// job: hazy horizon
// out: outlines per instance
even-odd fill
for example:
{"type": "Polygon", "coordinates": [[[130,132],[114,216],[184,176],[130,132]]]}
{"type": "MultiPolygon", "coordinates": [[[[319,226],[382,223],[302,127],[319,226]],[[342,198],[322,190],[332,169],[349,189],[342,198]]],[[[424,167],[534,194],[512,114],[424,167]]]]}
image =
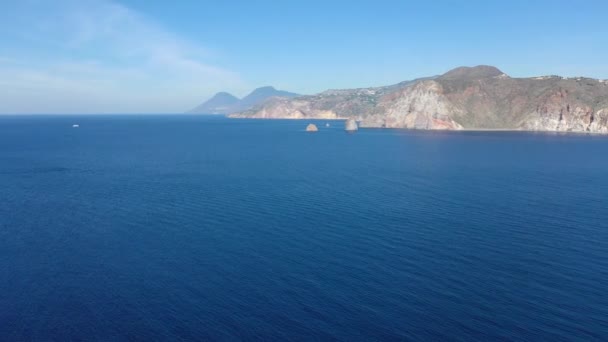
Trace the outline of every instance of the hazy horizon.
{"type": "Polygon", "coordinates": [[[59,0],[51,3],[37,0],[2,5],[0,38],[4,41],[0,56],[0,114],[155,114],[184,112],[223,90],[240,97],[261,86],[270,85],[276,88],[302,94],[312,94],[328,89],[380,86],[443,73],[458,66],[493,65],[515,78],[555,74],[567,77],[581,76],[608,79],[608,67],[603,60],[608,36],[602,20],[608,4],[600,1],[591,1],[581,4],[563,1],[540,1],[530,4],[524,1],[501,3],[440,1],[429,4],[393,1],[381,1],[353,4],[343,1],[275,4],[269,1],[254,3],[234,1],[220,4],[204,4],[193,1],[185,1],[175,4],[137,0],[112,1],[108,0],[59,0]]]}

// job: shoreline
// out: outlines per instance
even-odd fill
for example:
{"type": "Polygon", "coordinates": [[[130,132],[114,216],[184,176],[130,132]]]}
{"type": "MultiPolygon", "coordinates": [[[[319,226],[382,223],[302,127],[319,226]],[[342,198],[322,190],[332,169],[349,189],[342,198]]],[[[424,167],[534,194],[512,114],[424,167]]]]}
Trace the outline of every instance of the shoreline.
{"type": "MultiPolygon", "coordinates": [[[[570,131],[544,130],[517,129],[515,128],[474,128],[452,129],[424,129],[400,127],[385,127],[363,126],[359,125],[359,129],[375,129],[402,130],[413,131],[436,132],[506,132],[541,133],[577,134],[578,135],[593,135],[608,136],[608,132],[604,133],[600,132],[570,131]]],[[[263,120],[310,120],[333,121],[339,121],[346,120],[349,118],[272,118],[248,117],[234,117],[229,115],[225,115],[226,118],[231,119],[263,120]]]]}

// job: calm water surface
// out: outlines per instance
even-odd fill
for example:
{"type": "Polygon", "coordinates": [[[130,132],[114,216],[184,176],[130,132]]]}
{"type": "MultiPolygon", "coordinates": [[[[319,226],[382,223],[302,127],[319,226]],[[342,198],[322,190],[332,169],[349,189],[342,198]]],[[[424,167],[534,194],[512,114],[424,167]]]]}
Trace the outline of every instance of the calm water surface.
{"type": "Polygon", "coordinates": [[[337,121],[314,135],[303,131],[308,122],[239,120],[186,116],[0,116],[0,341],[245,340],[514,340],[579,341],[608,340],[608,136],[513,133],[464,133],[368,130],[346,135],[337,121]]]}

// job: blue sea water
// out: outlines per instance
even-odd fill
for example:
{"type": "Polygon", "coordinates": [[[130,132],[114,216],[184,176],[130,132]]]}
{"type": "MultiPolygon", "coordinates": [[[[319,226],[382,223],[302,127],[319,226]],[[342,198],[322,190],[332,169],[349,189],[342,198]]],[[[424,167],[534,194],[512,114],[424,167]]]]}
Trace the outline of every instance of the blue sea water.
{"type": "Polygon", "coordinates": [[[319,123],[320,133],[305,133],[305,121],[228,120],[220,117],[168,116],[0,116],[0,341],[309,340],[441,340],[468,341],[511,340],[579,341],[608,340],[608,136],[492,132],[434,132],[368,129],[346,135],[340,122],[319,123]]]}

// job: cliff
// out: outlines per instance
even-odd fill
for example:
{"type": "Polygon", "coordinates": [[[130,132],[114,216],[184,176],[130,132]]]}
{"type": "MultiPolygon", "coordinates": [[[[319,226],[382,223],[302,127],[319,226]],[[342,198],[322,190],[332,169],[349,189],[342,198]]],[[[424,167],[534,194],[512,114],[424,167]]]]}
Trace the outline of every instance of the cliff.
{"type": "Polygon", "coordinates": [[[550,76],[530,78],[512,78],[492,66],[479,66],[471,68],[463,67],[452,70],[438,77],[427,78],[385,87],[344,90],[332,90],[311,96],[303,96],[290,99],[282,98],[273,99],[247,110],[232,114],[230,117],[266,118],[329,118],[354,118],[364,127],[412,128],[419,129],[503,129],[608,133],[608,82],[589,78],[564,78],[557,76],[550,76]]]}

